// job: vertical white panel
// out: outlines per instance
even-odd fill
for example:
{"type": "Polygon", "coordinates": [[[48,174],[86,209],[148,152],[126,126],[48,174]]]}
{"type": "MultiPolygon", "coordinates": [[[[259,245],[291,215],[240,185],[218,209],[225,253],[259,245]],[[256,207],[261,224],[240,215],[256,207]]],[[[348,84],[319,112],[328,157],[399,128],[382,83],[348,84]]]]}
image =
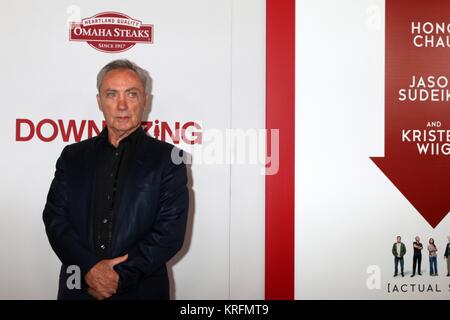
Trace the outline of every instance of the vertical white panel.
{"type": "MultiPolygon", "coordinates": [[[[3,110],[0,131],[0,140],[4,151],[1,159],[0,220],[0,237],[3,244],[0,248],[3,263],[0,267],[0,299],[52,299],[56,297],[59,267],[60,263],[48,244],[41,216],[57,158],[65,144],[59,135],[56,140],[46,143],[35,138],[28,142],[15,142],[15,118],[29,118],[36,124],[43,119],[92,119],[99,122],[102,118],[95,100],[95,77],[100,68],[112,59],[127,58],[148,69],[153,79],[153,104],[150,118],[168,121],[199,121],[205,130],[216,128],[222,129],[231,127],[231,49],[231,0],[212,1],[208,0],[97,1],[55,1],[41,3],[25,1],[2,1],[0,28],[6,32],[1,36],[5,44],[0,53],[3,62],[0,84],[3,110]],[[117,54],[99,52],[82,42],[69,42],[66,22],[73,12],[67,11],[74,4],[82,19],[104,11],[122,12],[145,23],[154,24],[154,44],[137,44],[129,51],[117,54]]],[[[195,165],[190,166],[191,200],[190,222],[185,247],[170,264],[171,276],[174,284],[172,296],[179,299],[227,299],[229,295],[229,256],[230,170],[228,165],[195,165]]]]}
{"type": "MultiPolygon", "coordinates": [[[[5,262],[0,267],[0,299],[54,299],[56,295],[60,263],[48,244],[41,216],[56,160],[65,144],[74,142],[72,137],[69,142],[62,141],[60,133],[54,141],[44,142],[35,137],[29,142],[15,142],[15,120],[19,118],[29,119],[36,125],[45,118],[58,121],[93,119],[98,123],[103,119],[95,100],[95,77],[101,66],[114,59],[127,58],[148,69],[153,79],[151,120],[174,122],[199,121],[204,130],[238,128],[264,129],[264,103],[265,1],[200,0],[98,1],[54,1],[43,3],[20,1],[5,1],[2,5],[0,28],[6,31],[2,36],[5,45],[0,53],[3,63],[0,89],[3,99],[3,111],[0,141],[5,151],[0,159],[2,184],[0,195],[0,254],[5,262]],[[154,44],[138,44],[127,52],[112,54],[97,51],[84,42],[68,42],[67,20],[74,16],[82,19],[106,11],[119,11],[154,27],[154,44]]],[[[191,196],[191,207],[185,246],[169,264],[173,299],[218,299],[263,298],[264,287],[264,176],[259,173],[263,165],[194,164],[189,169],[191,196]]]]}
{"type": "MultiPolygon", "coordinates": [[[[296,204],[295,208],[296,220],[295,293],[297,299],[422,299],[427,298],[448,299],[448,278],[444,276],[430,278],[428,272],[419,278],[410,278],[412,263],[412,244],[415,235],[421,235],[424,245],[429,237],[434,237],[441,252],[438,261],[441,274],[445,269],[445,261],[442,257],[450,224],[450,219],[446,219],[435,229],[431,228],[415,209],[368,157],[373,156],[383,156],[384,150],[384,1],[378,0],[353,1],[313,0],[297,0],[296,53],[296,204]],[[401,235],[408,250],[405,261],[406,278],[393,278],[394,262],[391,249],[397,235],[401,235]],[[413,293],[393,294],[388,292],[387,283],[408,286],[413,283],[438,285],[443,292],[424,294],[413,293]],[[380,281],[380,288],[368,287],[367,282],[373,270],[378,270],[376,276],[380,281]]],[[[422,263],[424,270],[428,269],[427,253],[425,249],[422,263]]]]}
{"type": "MultiPolygon", "coordinates": [[[[248,163],[231,165],[231,201],[230,224],[230,299],[264,299],[264,253],[265,187],[264,165],[260,163],[248,163]]],[[[265,1],[257,0],[250,0],[246,1],[232,0],[232,108],[232,129],[240,130],[254,133],[265,128],[265,1]]],[[[258,142],[258,147],[265,155],[265,138],[258,142]]],[[[251,142],[247,149],[252,150],[255,142],[251,142]]]]}

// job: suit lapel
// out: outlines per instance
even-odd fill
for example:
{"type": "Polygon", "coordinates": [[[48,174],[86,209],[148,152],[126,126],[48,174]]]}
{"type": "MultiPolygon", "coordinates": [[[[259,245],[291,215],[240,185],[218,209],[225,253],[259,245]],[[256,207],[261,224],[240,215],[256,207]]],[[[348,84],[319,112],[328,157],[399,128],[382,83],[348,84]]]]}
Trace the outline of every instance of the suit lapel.
{"type": "Polygon", "coordinates": [[[88,183],[89,190],[87,190],[87,194],[89,198],[88,205],[89,203],[89,213],[87,218],[88,242],[90,247],[94,252],[94,219],[95,215],[94,208],[95,200],[94,202],[95,188],[96,169],[98,157],[98,151],[96,148],[96,142],[95,144],[97,138],[95,138],[92,143],[86,155],[85,163],[86,163],[88,167],[86,171],[88,172],[87,178],[89,182],[88,183]]]}

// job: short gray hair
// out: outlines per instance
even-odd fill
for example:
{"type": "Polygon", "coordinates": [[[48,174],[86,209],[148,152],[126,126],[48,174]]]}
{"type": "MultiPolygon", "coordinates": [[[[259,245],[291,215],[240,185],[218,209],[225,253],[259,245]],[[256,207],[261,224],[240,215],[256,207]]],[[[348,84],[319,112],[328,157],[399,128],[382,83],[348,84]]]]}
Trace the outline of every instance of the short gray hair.
{"type": "Polygon", "coordinates": [[[97,76],[97,89],[100,94],[100,88],[102,84],[104,78],[106,74],[110,71],[120,69],[128,69],[134,71],[138,76],[143,86],[145,93],[149,93],[150,89],[149,88],[151,80],[148,71],[140,67],[136,64],[126,59],[119,59],[112,61],[104,66],[99,72],[97,76]]]}

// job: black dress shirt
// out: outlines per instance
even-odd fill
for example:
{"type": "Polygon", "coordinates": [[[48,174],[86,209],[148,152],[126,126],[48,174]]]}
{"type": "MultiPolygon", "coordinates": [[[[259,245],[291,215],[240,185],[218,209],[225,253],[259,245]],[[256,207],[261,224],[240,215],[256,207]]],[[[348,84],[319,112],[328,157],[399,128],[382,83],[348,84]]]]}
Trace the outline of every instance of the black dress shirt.
{"type": "Polygon", "coordinates": [[[115,214],[120,204],[120,196],[127,173],[130,165],[130,161],[135,150],[136,141],[139,136],[144,130],[140,127],[120,141],[117,149],[109,142],[107,129],[106,126],[98,136],[98,153],[95,174],[94,203],[94,240],[95,252],[98,257],[103,259],[110,258],[111,248],[113,237],[115,218],[115,214]]]}

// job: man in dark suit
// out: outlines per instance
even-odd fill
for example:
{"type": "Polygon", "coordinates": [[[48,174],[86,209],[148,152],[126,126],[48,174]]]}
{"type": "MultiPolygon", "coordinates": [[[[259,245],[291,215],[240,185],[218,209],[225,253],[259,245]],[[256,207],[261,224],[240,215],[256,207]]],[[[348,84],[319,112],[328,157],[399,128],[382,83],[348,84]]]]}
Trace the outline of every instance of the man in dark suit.
{"type": "Polygon", "coordinates": [[[43,214],[43,218],[49,242],[62,263],[59,281],[58,299],[169,299],[169,285],[166,262],[179,251],[183,243],[187,219],[188,203],[187,177],[181,151],[169,144],[152,138],[145,134],[141,126],[142,115],[148,100],[148,72],[128,60],[115,60],[102,68],[97,77],[97,102],[105,118],[106,126],[98,136],[65,147],[57,161],[55,175],[50,188],[43,214]],[[81,279],[79,288],[67,285],[74,266],[80,271],[81,279]]]}

